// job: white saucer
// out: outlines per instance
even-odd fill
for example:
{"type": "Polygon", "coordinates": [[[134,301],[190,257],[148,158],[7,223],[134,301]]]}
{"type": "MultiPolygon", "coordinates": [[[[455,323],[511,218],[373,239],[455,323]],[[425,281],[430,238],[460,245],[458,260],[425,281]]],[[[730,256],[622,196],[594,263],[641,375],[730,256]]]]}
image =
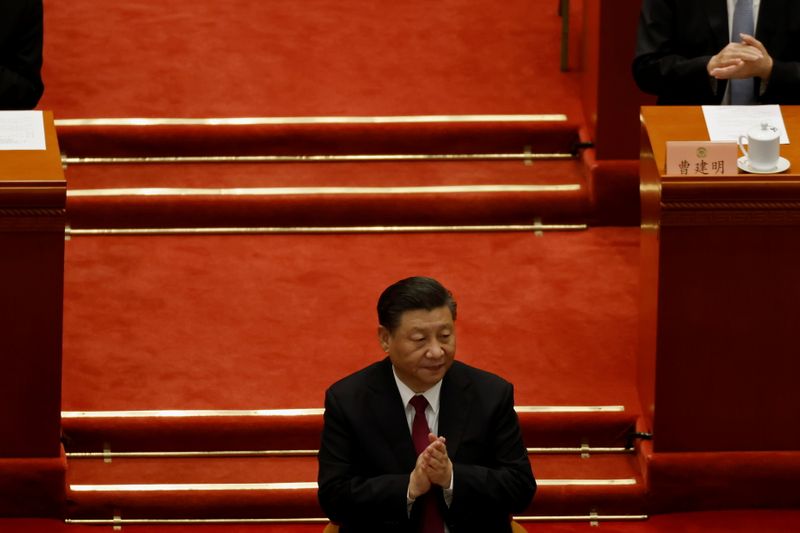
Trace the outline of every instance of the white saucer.
{"type": "Polygon", "coordinates": [[[784,172],[790,168],[790,162],[786,159],[780,156],[776,168],[768,170],[758,170],[750,168],[746,155],[737,159],[737,164],[738,168],[745,172],[760,174],[771,174],[784,172]]]}

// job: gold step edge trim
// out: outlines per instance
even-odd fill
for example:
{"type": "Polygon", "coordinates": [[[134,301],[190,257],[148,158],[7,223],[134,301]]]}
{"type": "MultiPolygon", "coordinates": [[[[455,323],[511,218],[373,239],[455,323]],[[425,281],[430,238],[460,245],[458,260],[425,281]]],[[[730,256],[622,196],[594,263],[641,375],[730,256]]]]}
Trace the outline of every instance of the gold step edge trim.
{"type": "MultiPolygon", "coordinates": [[[[298,416],[322,416],[325,408],[298,408],[296,409],[215,410],[125,410],[103,411],[61,411],[62,418],[70,419],[93,418],[180,418],[203,417],[275,417],[298,416]]],[[[626,407],[619,405],[609,405],[607,406],[515,406],[514,409],[519,413],[577,413],[600,412],[624,412],[626,407]]]]}
{"type": "MultiPolygon", "coordinates": [[[[298,490],[316,490],[318,486],[317,482],[280,482],[278,483],[160,483],[118,484],[69,484],[69,490],[73,492],[190,492],[203,491],[207,492],[228,491],[275,491],[298,490]]],[[[620,479],[536,479],[537,486],[626,486],[637,485],[638,481],[633,478],[624,478],[620,479]]]]}
{"type": "MultiPolygon", "coordinates": [[[[249,518],[191,519],[187,518],[175,519],[129,519],[117,518],[115,519],[65,519],[64,524],[71,525],[113,526],[118,525],[168,525],[173,524],[180,525],[205,524],[209,525],[220,524],[305,524],[329,524],[329,518],[249,518]]],[[[649,515],[542,515],[540,516],[514,516],[513,520],[520,522],[553,522],[562,521],[566,522],[597,521],[641,521],[649,519],[649,515]]]]}
{"type": "Polygon", "coordinates": [[[591,406],[571,405],[549,406],[527,406],[522,405],[513,407],[519,413],[579,413],[612,412],[625,412],[625,406],[621,405],[595,405],[591,406]]]}
{"type": "Polygon", "coordinates": [[[300,416],[322,416],[325,408],[298,408],[296,409],[268,409],[246,410],[182,410],[178,409],[168,410],[124,410],[102,411],[61,411],[62,419],[95,418],[183,418],[206,417],[277,417],[300,416]]]}
{"type": "Polygon", "coordinates": [[[535,224],[533,225],[492,225],[470,226],[441,225],[435,226],[342,226],[320,227],[206,227],[180,228],[176,227],[166,228],[96,228],[74,229],[70,227],[65,228],[65,238],[88,236],[159,236],[245,235],[294,234],[348,234],[417,233],[447,232],[451,233],[526,232],[535,232],[537,236],[546,231],[583,231],[588,229],[588,224],[535,224]]]}
{"type": "Polygon", "coordinates": [[[61,159],[63,165],[112,165],[135,164],[203,164],[244,163],[313,163],[370,162],[461,161],[475,161],[479,160],[500,161],[578,160],[575,154],[566,152],[544,153],[522,152],[524,153],[473,153],[451,154],[323,154],[301,155],[246,155],[190,156],[139,156],[73,157],[64,154],[61,159]]]}
{"type": "Polygon", "coordinates": [[[588,521],[592,522],[597,521],[635,521],[648,520],[649,516],[645,514],[631,515],[599,515],[592,514],[588,515],[545,515],[537,516],[533,515],[527,516],[514,516],[513,520],[520,522],[558,521],[588,521]]]}
{"type": "Polygon", "coordinates": [[[619,454],[630,455],[635,453],[635,449],[622,447],[600,447],[582,446],[580,447],[529,447],[525,449],[529,455],[557,455],[561,454],[566,455],[591,455],[595,454],[602,455],[612,455],[619,454]]]}
{"type": "Polygon", "coordinates": [[[501,184],[487,185],[421,186],[366,187],[262,187],[240,188],[196,188],[162,187],[109,188],[95,189],[67,189],[67,197],[103,197],[136,196],[154,197],[165,196],[296,196],[313,195],[317,196],[350,195],[405,195],[438,194],[499,193],[551,192],[580,191],[583,185],[576,183],[569,184],[541,185],[505,185],[501,184]]]}
{"type": "Polygon", "coordinates": [[[176,524],[180,525],[203,524],[211,525],[218,524],[300,524],[307,523],[311,524],[324,523],[328,523],[330,519],[324,518],[316,518],[312,517],[306,518],[220,518],[216,519],[212,518],[197,519],[185,518],[171,519],[167,518],[151,519],[144,518],[132,519],[125,519],[120,517],[111,519],[65,519],[64,523],[68,525],[90,525],[95,526],[108,525],[112,526],[123,525],[156,525],[160,524],[165,525],[176,524]]]}
{"type": "Polygon", "coordinates": [[[221,126],[266,125],[338,124],[379,124],[436,123],[505,122],[509,123],[528,122],[567,122],[567,114],[475,114],[473,115],[396,115],[374,116],[306,116],[284,117],[234,117],[174,118],[163,117],[87,118],[55,119],[55,127],[92,126],[221,126]]]}
{"type": "MultiPolygon", "coordinates": [[[[217,524],[301,524],[306,523],[311,524],[330,523],[328,518],[309,517],[305,518],[214,518],[195,519],[187,518],[170,519],[166,518],[156,519],[139,518],[135,519],[114,518],[110,519],[65,519],[64,524],[85,525],[133,525],[206,524],[210,525],[217,524]]],[[[645,514],[631,515],[606,515],[592,514],[590,515],[532,515],[514,516],[513,520],[520,522],[550,522],[563,521],[570,522],[593,521],[639,521],[648,520],[649,516],[645,514]]]]}
{"type": "Polygon", "coordinates": [[[538,486],[628,486],[637,485],[638,481],[634,478],[623,478],[619,479],[537,479],[536,482],[538,486]]]}
{"type": "MultiPolygon", "coordinates": [[[[150,459],[193,458],[270,457],[314,457],[318,455],[318,449],[293,449],[291,450],[221,450],[199,451],[138,451],[116,452],[109,451],[101,452],[66,452],[66,458],[74,460],[123,459],[150,459]]],[[[529,455],[593,455],[611,455],[616,454],[625,455],[634,454],[633,448],[615,447],[597,447],[584,446],[580,447],[532,447],[525,449],[529,455]]]]}
{"type": "Polygon", "coordinates": [[[143,483],[135,484],[70,484],[68,489],[74,492],[186,492],[204,491],[208,492],[225,491],[274,491],[297,490],[317,490],[317,482],[281,482],[279,483],[157,483],[147,484],[143,483]]]}
{"type": "Polygon", "coordinates": [[[159,459],[182,458],[233,458],[248,457],[252,458],[263,457],[314,457],[318,455],[318,450],[312,449],[305,450],[301,449],[293,450],[223,450],[201,451],[138,451],[116,452],[109,451],[99,452],[65,452],[66,459],[82,460],[111,459],[159,459]]]}

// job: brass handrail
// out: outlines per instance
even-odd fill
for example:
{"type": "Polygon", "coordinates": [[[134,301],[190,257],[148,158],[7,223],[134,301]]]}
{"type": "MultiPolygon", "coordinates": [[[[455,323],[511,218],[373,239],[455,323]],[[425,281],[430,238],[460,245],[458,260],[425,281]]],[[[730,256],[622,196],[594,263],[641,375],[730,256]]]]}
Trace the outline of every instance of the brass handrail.
{"type": "Polygon", "coordinates": [[[477,153],[447,154],[359,154],[297,155],[255,155],[179,156],[122,156],[80,157],[62,156],[62,165],[141,164],[219,164],[242,163],[334,163],[357,162],[409,162],[432,161],[531,161],[576,159],[576,154],[562,152],[542,153],[521,152],[519,153],[477,153]]]}

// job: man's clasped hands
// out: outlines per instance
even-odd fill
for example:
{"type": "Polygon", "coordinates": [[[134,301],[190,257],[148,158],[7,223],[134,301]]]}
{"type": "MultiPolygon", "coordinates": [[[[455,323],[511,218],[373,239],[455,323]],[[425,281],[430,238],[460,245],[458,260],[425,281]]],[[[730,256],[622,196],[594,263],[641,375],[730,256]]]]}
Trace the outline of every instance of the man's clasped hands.
{"type": "Polygon", "coordinates": [[[445,437],[438,437],[432,433],[428,434],[429,445],[418,456],[415,467],[411,474],[409,484],[408,495],[412,500],[427,493],[434,484],[449,489],[452,477],[452,465],[447,452],[445,437]]]}
{"type": "Polygon", "coordinates": [[[717,79],[740,79],[756,77],[760,78],[764,81],[768,80],[772,70],[773,60],[762,43],[751,35],[740,34],[741,42],[732,42],[711,58],[707,66],[709,75],[717,79]]]}

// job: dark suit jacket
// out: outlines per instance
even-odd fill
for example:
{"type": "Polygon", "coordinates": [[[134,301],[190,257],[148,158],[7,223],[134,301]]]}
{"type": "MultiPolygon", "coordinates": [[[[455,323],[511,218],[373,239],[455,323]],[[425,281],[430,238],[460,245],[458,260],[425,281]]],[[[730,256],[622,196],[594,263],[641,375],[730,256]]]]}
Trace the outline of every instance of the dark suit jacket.
{"type": "MultiPolygon", "coordinates": [[[[324,425],[319,460],[319,500],[328,517],[341,525],[341,532],[379,532],[384,533],[413,531],[418,518],[414,508],[408,518],[406,497],[410,473],[415,466],[416,456],[403,405],[387,358],[347,377],[330,387],[326,393],[324,425]]],[[[532,499],[536,487],[513,405],[513,386],[499,377],[455,361],[443,380],[440,398],[439,433],[446,437],[448,452],[454,467],[453,498],[445,517],[450,533],[510,531],[510,514],[523,510],[532,499]]]]}
{"type": "MultiPolygon", "coordinates": [[[[727,5],[725,0],[643,0],[637,39],[636,56],[633,63],[633,75],[641,90],[658,95],[658,104],[694,105],[720,104],[728,83],[723,80],[712,83],[705,68],[711,57],[729,43],[727,5]]],[[[759,99],[759,103],[800,104],[800,2],[796,0],[761,0],[756,31],[756,36],[765,46],[774,61],[773,71],[765,92],[759,99]]],[[[755,79],[757,96],[760,88],[760,79],[755,79]]]]}
{"type": "Polygon", "coordinates": [[[37,104],[44,90],[40,72],[42,65],[43,15],[42,0],[1,0],[0,5],[0,110],[33,109],[37,104]]]}

